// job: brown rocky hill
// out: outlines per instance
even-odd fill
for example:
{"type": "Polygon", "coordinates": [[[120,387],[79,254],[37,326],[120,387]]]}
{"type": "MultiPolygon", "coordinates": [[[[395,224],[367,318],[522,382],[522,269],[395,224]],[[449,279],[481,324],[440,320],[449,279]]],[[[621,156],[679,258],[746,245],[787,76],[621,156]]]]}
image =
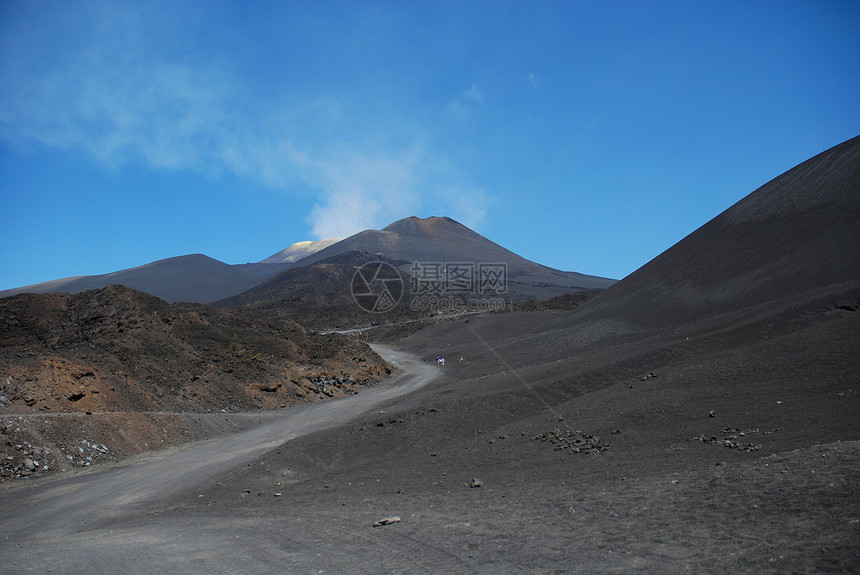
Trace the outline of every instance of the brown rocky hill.
{"type": "Polygon", "coordinates": [[[24,295],[0,300],[0,368],[4,375],[3,394],[5,407],[23,411],[202,411],[225,408],[236,410],[276,407],[317,396],[317,385],[331,380],[327,395],[340,395],[378,380],[386,366],[370,349],[344,337],[306,333],[302,327],[287,320],[276,323],[251,319],[241,310],[221,311],[195,304],[172,304],[120,285],[74,295],[64,294],[24,295]]]}
{"type": "MultiPolygon", "coordinates": [[[[0,300],[0,415],[5,435],[23,427],[26,436],[29,422],[47,421],[33,416],[40,414],[57,419],[57,414],[93,414],[104,423],[102,434],[140,424],[140,413],[198,413],[275,408],[350,394],[364,386],[373,385],[391,371],[387,364],[366,346],[347,336],[308,333],[300,326],[286,319],[254,319],[242,310],[217,310],[197,304],[170,304],[142,292],[118,285],[78,294],[26,294],[0,300]],[[105,421],[105,414],[112,414],[112,421],[105,421]]],[[[43,442],[60,444],[80,426],[72,425],[54,432],[42,430],[43,442]]],[[[127,438],[144,449],[142,437],[127,438]]],[[[8,438],[7,444],[20,445],[23,440],[8,438]]],[[[184,439],[173,434],[170,443],[184,439]]]]}

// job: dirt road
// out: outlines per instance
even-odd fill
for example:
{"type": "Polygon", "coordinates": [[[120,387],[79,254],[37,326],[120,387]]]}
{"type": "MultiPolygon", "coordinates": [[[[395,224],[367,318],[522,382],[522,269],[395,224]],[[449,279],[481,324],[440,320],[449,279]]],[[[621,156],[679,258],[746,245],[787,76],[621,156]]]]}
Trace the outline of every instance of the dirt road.
{"type": "MultiPolygon", "coordinates": [[[[271,421],[245,431],[155,452],[129,460],[116,467],[94,470],[76,476],[8,486],[0,492],[0,557],[0,570],[5,571],[15,564],[11,559],[20,544],[43,542],[49,550],[50,541],[115,522],[128,515],[143,513],[151,506],[196,486],[216,475],[237,467],[290,440],[350,421],[386,401],[418,389],[433,380],[440,372],[434,365],[423,362],[408,354],[375,344],[373,349],[404,373],[376,387],[346,398],[282,411],[272,415],[271,421]]],[[[19,571],[20,565],[12,570],[19,571]]]]}

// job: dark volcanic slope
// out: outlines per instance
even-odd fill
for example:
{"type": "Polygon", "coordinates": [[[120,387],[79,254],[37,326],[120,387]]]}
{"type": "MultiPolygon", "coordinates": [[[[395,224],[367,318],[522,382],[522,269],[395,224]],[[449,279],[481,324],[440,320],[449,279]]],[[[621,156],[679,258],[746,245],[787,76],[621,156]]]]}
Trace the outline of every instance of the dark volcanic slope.
{"type": "Polygon", "coordinates": [[[0,292],[0,297],[6,297],[22,293],[35,293],[62,292],[75,293],[120,284],[154,295],[169,302],[181,301],[207,303],[240,293],[258,284],[289,266],[281,264],[254,264],[230,265],[200,254],[195,254],[164,259],[141,266],[107,274],[75,277],[47,282],[0,292]]]}
{"type": "MultiPolygon", "coordinates": [[[[289,512],[266,511],[293,546],[323,537],[325,561],[304,553],[284,559],[286,566],[366,572],[406,541],[410,549],[396,557],[404,571],[621,573],[626,572],[855,572],[860,565],[856,533],[860,472],[860,350],[858,302],[860,275],[857,265],[857,139],[821,155],[771,182],[634,274],[574,312],[496,314],[439,324],[415,334],[401,344],[430,362],[438,355],[446,356],[445,379],[376,414],[320,437],[307,437],[262,460],[266,468],[294,470],[296,484],[288,487],[289,512]],[[389,515],[401,516],[403,523],[372,534],[370,522],[389,515]],[[330,519],[325,530],[313,528],[313,517],[322,512],[330,519]]],[[[275,489],[265,474],[252,472],[225,478],[232,491],[275,489]]],[[[222,503],[232,512],[246,503],[236,496],[222,503]]],[[[203,504],[193,512],[202,522],[203,504]]]]}
{"type": "Polygon", "coordinates": [[[300,260],[296,265],[305,265],[323,260],[347,251],[364,251],[373,254],[384,254],[387,258],[412,262],[442,262],[507,263],[509,292],[545,299],[562,292],[556,288],[570,288],[603,289],[615,282],[610,279],[553,269],[530,261],[502,247],[450,218],[444,217],[431,217],[424,219],[410,217],[393,223],[382,230],[365,230],[300,260]],[[541,287],[555,286],[555,290],[542,290],[541,287]]]}
{"type": "MultiPolygon", "coordinates": [[[[351,288],[356,270],[366,264],[383,261],[396,267],[406,262],[399,262],[365,252],[347,251],[317,262],[292,268],[241,294],[213,303],[213,307],[224,308],[244,307],[250,314],[259,317],[288,317],[309,328],[335,329],[366,325],[371,322],[388,322],[400,320],[411,315],[408,289],[401,290],[399,304],[393,309],[383,314],[367,312],[357,305],[352,295],[351,288]]],[[[408,288],[408,279],[404,277],[401,285],[408,288]]]]}
{"type": "MultiPolygon", "coordinates": [[[[264,548],[294,550],[321,540],[324,548],[280,556],[284,565],[304,570],[371,572],[382,562],[404,572],[745,573],[859,572],[860,550],[857,528],[860,511],[860,271],[857,266],[858,140],[851,140],[777,178],[632,275],[576,311],[498,314],[440,324],[413,335],[401,344],[429,362],[440,354],[448,359],[442,381],[380,411],[319,437],[306,437],[260,460],[266,469],[290,469],[294,483],[283,489],[289,504],[282,510],[251,504],[281,531],[264,548]],[[373,532],[372,522],[395,514],[403,521],[373,532]]],[[[224,477],[229,491],[279,489],[262,471],[224,477]]],[[[237,495],[220,499],[226,517],[249,504],[237,495]]],[[[208,516],[205,504],[189,501],[192,516],[202,523],[208,516]]],[[[221,493],[213,487],[206,494],[214,500],[221,493]]]]}
{"type": "Polygon", "coordinates": [[[349,251],[338,254],[324,260],[291,268],[240,294],[215,302],[214,306],[227,308],[241,306],[256,307],[262,304],[276,304],[286,311],[316,309],[320,308],[356,306],[352,298],[350,288],[356,269],[370,262],[383,261],[396,265],[404,262],[395,262],[386,258],[364,252],[349,251]]]}
{"type": "MultiPolygon", "coordinates": [[[[419,315],[425,316],[431,313],[431,309],[413,310],[409,306],[423,294],[419,290],[413,293],[413,263],[464,263],[474,265],[475,275],[480,264],[506,264],[507,290],[483,293],[476,289],[467,294],[455,293],[460,304],[469,298],[492,298],[503,305],[511,301],[542,300],[565,295],[584,300],[611,284],[613,280],[554,270],[527,260],[493,243],[451,219],[437,217],[422,219],[411,217],[394,223],[381,231],[368,230],[336,243],[297,262],[291,268],[244,292],[213,303],[217,307],[232,307],[243,306],[253,309],[256,314],[284,315],[312,327],[355,326],[379,322],[391,323],[419,315]],[[383,260],[399,269],[402,281],[402,298],[397,306],[383,314],[364,312],[352,299],[351,288],[356,271],[364,265],[383,260]]],[[[448,293],[432,294],[443,300],[448,293]]]]}
{"type": "Polygon", "coordinates": [[[796,297],[805,292],[860,280],[860,137],[856,137],[801,164],[766,184],[700,228],[642,268],[610,288],[583,308],[583,316],[594,318],[612,317],[649,327],[668,326],[781,298],[796,297]]]}

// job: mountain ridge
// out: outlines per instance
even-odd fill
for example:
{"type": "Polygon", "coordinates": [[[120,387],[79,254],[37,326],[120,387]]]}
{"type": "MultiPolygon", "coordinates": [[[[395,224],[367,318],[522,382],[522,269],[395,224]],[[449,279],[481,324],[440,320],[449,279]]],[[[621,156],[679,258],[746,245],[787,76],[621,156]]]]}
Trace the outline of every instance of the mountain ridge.
{"type": "Polygon", "coordinates": [[[465,263],[484,264],[506,263],[509,286],[512,282],[515,290],[521,289],[525,300],[528,296],[551,297],[563,293],[564,289],[604,289],[613,284],[616,280],[574,272],[558,270],[526,259],[481,235],[453,219],[445,216],[432,216],[425,219],[412,216],[392,223],[381,230],[364,230],[298,261],[296,265],[307,265],[321,261],[346,251],[362,251],[374,254],[384,254],[389,259],[428,263],[465,263]],[[542,284],[557,288],[540,294],[535,288],[542,284]]]}
{"type": "Polygon", "coordinates": [[[384,255],[393,260],[432,262],[458,262],[464,259],[473,263],[506,263],[509,283],[517,300],[544,299],[579,289],[602,289],[612,284],[614,280],[552,269],[521,257],[448,217],[418,218],[414,216],[391,223],[381,230],[366,230],[330,244],[294,261],[288,261],[308,247],[314,249],[333,240],[295,243],[260,262],[230,265],[203,254],[177,256],[106,274],[70,277],[12,289],[0,292],[0,298],[25,293],[46,293],[64,291],[75,293],[119,284],[152,294],[169,302],[183,301],[207,304],[236,296],[267,281],[285,270],[317,263],[348,251],[358,251],[384,255]]]}
{"type": "Polygon", "coordinates": [[[105,274],[64,278],[0,292],[0,298],[26,293],[40,293],[63,292],[76,293],[120,284],[156,296],[169,302],[185,301],[197,303],[206,303],[244,291],[285,269],[284,264],[241,264],[231,265],[202,254],[190,254],[162,259],[138,266],[105,274]]]}

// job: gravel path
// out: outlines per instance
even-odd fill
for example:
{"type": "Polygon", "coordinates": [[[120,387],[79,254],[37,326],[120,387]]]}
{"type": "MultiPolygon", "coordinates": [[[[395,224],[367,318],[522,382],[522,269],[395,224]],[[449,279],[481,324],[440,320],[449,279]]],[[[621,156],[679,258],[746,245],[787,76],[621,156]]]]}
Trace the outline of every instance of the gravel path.
{"type": "MultiPolygon", "coordinates": [[[[346,398],[284,410],[280,416],[259,426],[237,433],[146,454],[110,468],[96,468],[71,477],[11,485],[0,492],[0,508],[4,509],[0,523],[0,571],[20,572],[22,565],[8,562],[15,547],[38,545],[43,556],[52,549],[51,542],[119,521],[126,517],[139,514],[228,470],[239,467],[290,440],[338,425],[358,417],[382,403],[422,387],[439,375],[438,369],[408,354],[375,344],[373,349],[403,371],[401,375],[376,387],[346,398]]],[[[74,554],[74,550],[62,549],[61,554],[74,554]]],[[[134,537],[134,533],[126,531],[124,537],[134,537]]]]}

